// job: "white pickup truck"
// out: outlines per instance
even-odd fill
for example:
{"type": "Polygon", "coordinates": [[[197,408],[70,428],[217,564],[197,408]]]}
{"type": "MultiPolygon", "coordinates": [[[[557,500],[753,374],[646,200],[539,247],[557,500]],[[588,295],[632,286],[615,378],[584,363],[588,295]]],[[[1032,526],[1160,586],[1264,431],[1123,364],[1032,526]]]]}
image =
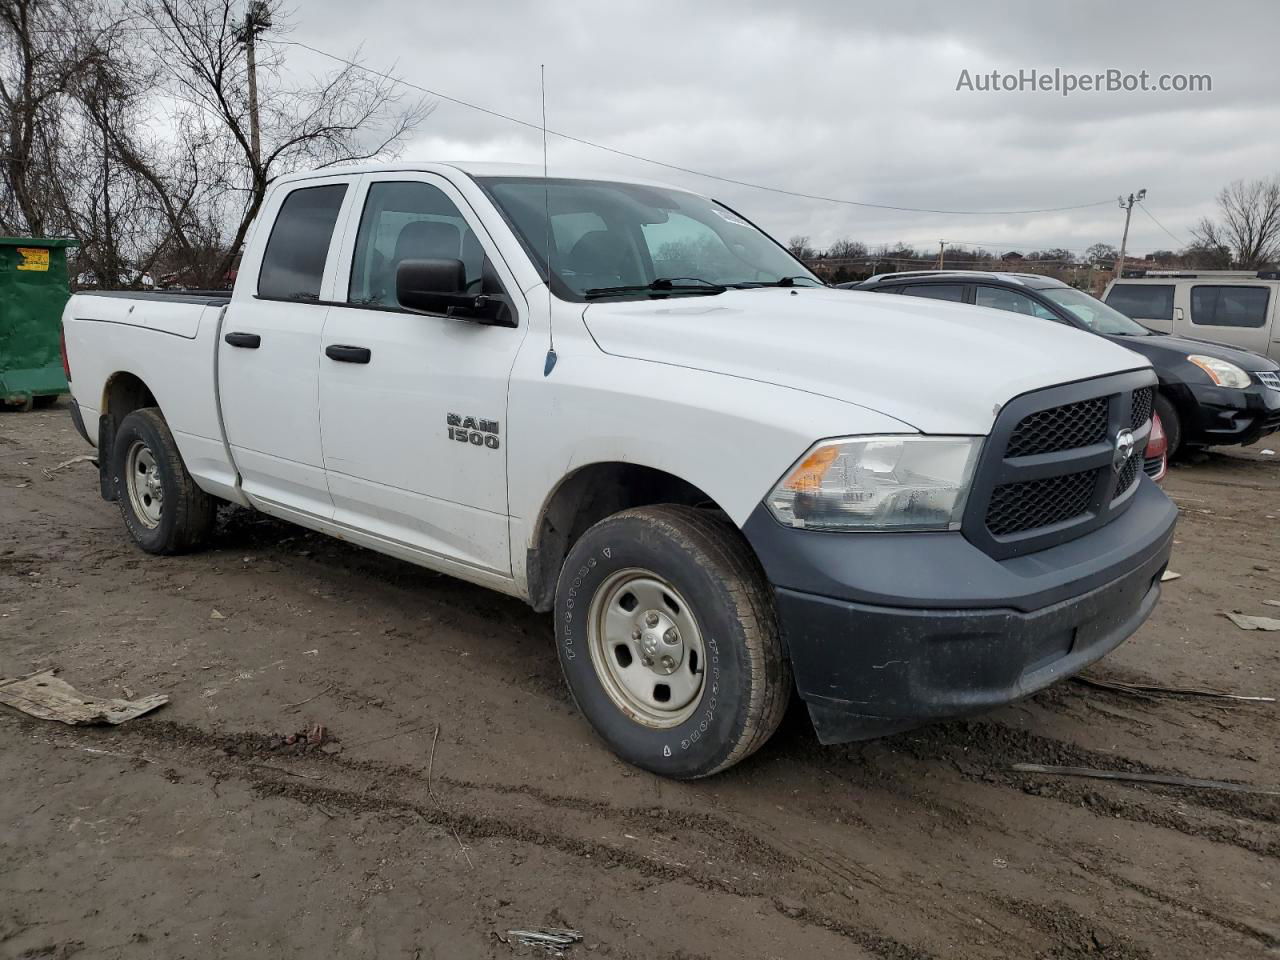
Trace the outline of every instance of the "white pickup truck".
{"type": "Polygon", "coordinates": [[[554,616],[558,657],[578,707],[610,747],[631,763],[679,779],[713,774],[748,756],[772,735],[795,688],[824,743],[863,739],[1012,701],[1072,674],[1123,642],[1152,611],[1171,546],[1176,509],[1140,468],[1156,379],[1143,358],[1093,335],[992,310],[829,289],[769,237],[727,206],[682,190],[642,182],[557,178],[512,166],[408,164],[292,175],[274,184],[248,240],[232,294],[76,294],[64,311],[65,350],[78,428],[100,451],[102,496],[119,502],[128,534],[149,553],[180,553],[209,541],[219,501],[241,505],[522,598],[554,616]]]}

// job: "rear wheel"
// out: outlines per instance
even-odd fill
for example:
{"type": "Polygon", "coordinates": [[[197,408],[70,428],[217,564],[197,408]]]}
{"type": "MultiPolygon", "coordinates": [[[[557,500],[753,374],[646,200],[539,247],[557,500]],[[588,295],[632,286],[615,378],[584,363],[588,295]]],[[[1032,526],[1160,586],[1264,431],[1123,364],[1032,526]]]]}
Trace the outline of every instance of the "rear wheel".
{"type": "Polygon", "coordinates": [[[127,415],[117,430],[111,460],[111,480],[128,533],[143,550],[156,554],[176,554],[190,551],[203,545],[211,537],[216,513],[216,500],[198,487],[187,471],[165,420],[156,408],[144,408],[127,415]]]}
{"type": "Polygon", "coordinates": [[[1181,445],[1182,426],[1175,408],[1169,399],[1161,393],[1157,393],[1154,402],[1155,410],[1159,414],[1167,439],[1167,458],[1171,462],[1181,445]]]}
{"type": "Polygon", "coordinates": [[[659,774],[684,779],[710,775],[733,765],[758,749],[776,731],[789,699],[792,681],[777,629],[771,590],[749,548],[732,525],[701,509],[666,505],[623,511],[593,526],[574,545],[561,572],[555,603],[558,655],[575,702],[606,743],[624,760],[659,774]]]}

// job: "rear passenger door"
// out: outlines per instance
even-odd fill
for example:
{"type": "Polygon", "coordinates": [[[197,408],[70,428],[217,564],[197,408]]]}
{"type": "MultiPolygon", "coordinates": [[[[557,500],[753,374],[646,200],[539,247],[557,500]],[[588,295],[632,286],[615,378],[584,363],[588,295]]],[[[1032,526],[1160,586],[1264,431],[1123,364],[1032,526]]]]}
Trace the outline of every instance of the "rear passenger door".
{"type": "Polygon", "coordinates": [[[1267,285],[1192,283],[1180,285],[1179,295],[1186,302],[1177,304],[1189,321],[1186,331],[1190,336],[1234,345],[1266,355],[1271,345],[1271,291],[1267,285]]]}
{"type": "Polygon", "coordinates": [[[269,195],[258,229],[270,232],[265,244],[253,238],[221,330],[217,367],[220,405],[227,439],[246,495],[267,512],[329,519],[334,511],[324,472],[319,421],[318,376],[321,335],[328,308],[321,301],[334,276],[334,230],[350,204],[353,177],[331,177],[286,184],[269,195]]]}

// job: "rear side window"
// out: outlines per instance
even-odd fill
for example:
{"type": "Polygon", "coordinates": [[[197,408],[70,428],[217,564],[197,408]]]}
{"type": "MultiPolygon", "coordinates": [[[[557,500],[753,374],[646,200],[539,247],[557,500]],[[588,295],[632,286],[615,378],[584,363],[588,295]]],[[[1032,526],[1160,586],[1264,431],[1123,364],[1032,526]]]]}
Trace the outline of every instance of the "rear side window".
{"type": "Polygon", "coordinates": [[[1191,289],[1191,318],[1193,324],[1198,325],[1256,328],[1265,327],[1269,295],[1269,290],[1264,287],[1225,285],[1218,286],[1196,285],[1191,289]]]}
{"type": "Polygon", "coordinates": [[[964,284],[914,284],[905,286],[902,291],[903,295],[918,297],[959,302],[963,302],[964,292],[964,284]]]}
{"type": "Polygon", "coordinates": [[[328,251],[338,215],[347,187],[343,183],[294,190],[285,199],[279,211],[266,247],[258,280],[258,297],[295,300],[318,300],[328,251]]]}
{"type": "Polygon", "coordinates": [[[1105,301],[1109,306],[1133,319],[1144,319],[1173,320],[1174,284],[1132,284],[1118,283],[1113,285],[1105,301]]]}
{"type": "Polygon", "coordinates": [[[987,285],[979,285],[976,289],[976,305],[1057,321],[1056,315],[1037,301],[1021,293],[987,285]]]}

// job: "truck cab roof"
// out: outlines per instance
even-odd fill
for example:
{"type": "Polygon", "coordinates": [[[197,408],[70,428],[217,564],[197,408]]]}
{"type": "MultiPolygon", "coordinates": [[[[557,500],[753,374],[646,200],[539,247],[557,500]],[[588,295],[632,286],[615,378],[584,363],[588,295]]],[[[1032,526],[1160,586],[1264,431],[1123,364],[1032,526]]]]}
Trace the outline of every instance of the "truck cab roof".
{"type": "Polygon", "coordinates": [[[284,175],[274,180],[273,184],[283,184],[342,175],[376,174],[392,172],[427,172],[445,175],[460,172],[471,178],[516,178],[539,179],[545,176],[559,180],[591,180],[659,187],[666,189],[682,189],[660,181],[615,174],[583,167],[557,165],[545,171],[541,165],[535,164],[475,161],[432,161],[407,159],[394,161],[336,166],[284,175]]]}

